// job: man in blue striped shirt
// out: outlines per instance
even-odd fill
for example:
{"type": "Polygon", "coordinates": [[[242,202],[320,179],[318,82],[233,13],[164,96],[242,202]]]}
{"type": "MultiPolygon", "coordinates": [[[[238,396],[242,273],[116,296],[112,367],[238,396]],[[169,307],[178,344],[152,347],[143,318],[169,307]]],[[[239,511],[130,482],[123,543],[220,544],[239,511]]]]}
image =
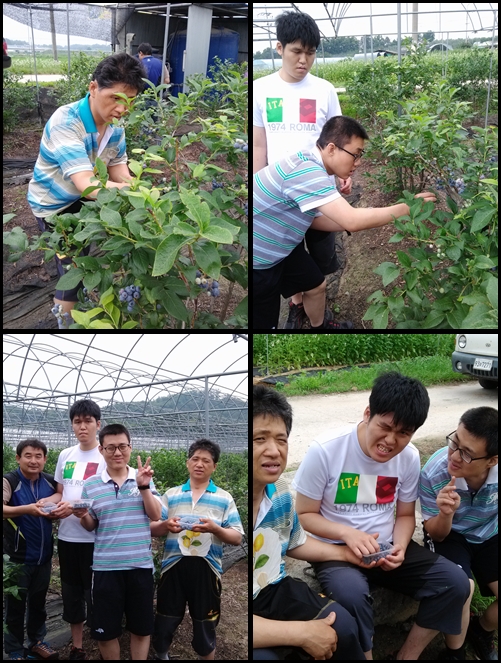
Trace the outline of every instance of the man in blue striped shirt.
{"type": "MultiPolygon", "coordinates": [[[[49,218],[52,214],[77,213],[83,204],[80,193],[97,182],[92,182],[97,156],[106,164],[109,176],[107,188],[125,188],[131,176],[128,170],[124,128],[112,123],[126,113],[126,108],[117,93],[122,93],[133,99],[143,88],[146,72],[140,62],[126,53],[117,53],[102,60],[95,69],[85,98],[61,107],[49,119],[44,129],[38,158],[35,165],[33,177],[29,184],[27,198],[41,231],[52,229],[49,218]]],[[[54,304],[62,307],[62,312],[69,314],[76,302],[79,285],[71,290],[56,290],[54,304]]],[[[59,275],[64,276],[64,265],[71,264],[71,258],[56,254],[56,263],[59,275]]],[[[97,196],[97,190],[86,196],[94,200],[97,196]]]]}
{"type": "Polygon", "coordinates": [[[235,503],[230,493],[215,485],[210,477],[216,468],[220,453],[219,445],[202,437],[190,446],[186,463],[189,473],[189,479],[185,484],[168,489],[162,498],[162,522],[150,523],[153,536],[167,535],[162,563],[161,577],[157,591],[157,609],[153,645],[157,653],[157,659],[169,660],[168,653],[175,631],[183,619],[187,602],[193,622],[193,647],[201,659],[215,660],[216,630],[220,616],[220,605],[223,543],[239,546],[244,532],[235,503]]]}
{"type": "Polygon", "coordinates": [[[424,523],[425,545],[459,565],[469,577],[471,589],[470,597],[463,609],[462,630],[459,636],[446,635],[446,645],[454,652],[449,658],[464,659],[464,641],[467,634],[478,658],[482,660],[497,660],[497,653],[494,648],[494,632],[498,625],[498,457],[498,411],[490,407],[479,407],[468,410],[462,415],[457,430],[447,436],[448,447],[443,448],[434,453],[422,469],[419,485],[419,495],[424,523]],[[474,588],[473,575],[478,583],[482,595],[496,597],[481,617],[473,616],[468,629],[469,617],[469,607],[474,588]]]}
{"type": "MultiPolygon", "coordinates": [[[[337,116],[329,119],[324,126],[314,149],[287,156],[255,173],[253,198],[254,240],[253,280],[254,284],[254,306],[253,329],[276,328],[279,316],[280,295],[286,298],[303,291],[304,309],[309,317],[312,328],[325,329],[353,328],[352,323],[335,323],[324,318],[325,304],[325,278],[318,266],[304,248],[304,236],[309,227],[325,231],[358,231],[388,224],[394,219],[409,213],[409,206],[403,203],[383,208],[353,208],[337,191],[328,176],[334,174],[343,179],[350,177],[360,165],[365,141],[368,137],[364,128],[355,120],[346,116],[337,116]],[[321,211],[321,216],[314,215],[321,211]]],[[[432,202],[436,200],[433,194],[424,192],[416,195],[432,202]]]]}

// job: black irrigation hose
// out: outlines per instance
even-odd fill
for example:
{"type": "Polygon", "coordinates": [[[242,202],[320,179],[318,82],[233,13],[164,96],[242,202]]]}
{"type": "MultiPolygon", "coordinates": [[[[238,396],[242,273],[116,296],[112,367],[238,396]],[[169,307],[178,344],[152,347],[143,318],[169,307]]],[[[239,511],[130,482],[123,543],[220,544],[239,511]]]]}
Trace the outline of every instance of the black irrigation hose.
{"type": "Polygon", "coordinates": [[[3,159],[3,167],[9,169],[33,169],[36,162],[36,158],[30,159],[3,159]]]}
{"type": "MultiPolygon", "coordinates": [[[[312,376],[329,371],[337,372],[338,371],[347,371],[357,368],[369,368],[374,364],[362,364],[360,365],[356,365],[340,367],[323,367],[315,369],[301,369],[290,371],[286,374],[277,374],[264,377],[258,382],[260,383],[274,385],[280,382],[284,384],[289,384],[290,380],[298,375],[312,376]]],[[[260,377],[266,375],[266,369],[262,368],[253,368],[253,377],[260,377]]]]}

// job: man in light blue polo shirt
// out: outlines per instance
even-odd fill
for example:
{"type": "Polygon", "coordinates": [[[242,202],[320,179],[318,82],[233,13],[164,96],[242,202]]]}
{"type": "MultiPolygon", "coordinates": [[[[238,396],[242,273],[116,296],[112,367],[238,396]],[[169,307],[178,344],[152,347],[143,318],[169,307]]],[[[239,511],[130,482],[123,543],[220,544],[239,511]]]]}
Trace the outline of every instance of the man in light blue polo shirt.
{"type": "MultiPolygon", "coordinates": [[[[42,231],[53,228],[46,220],[53,214],[78,212],[83,204],[81,193],[96,182],[92,182],[97,156],[106,164],[109,175],[108,188],[122,188],[127,186],[131,175],[128,170],[124,128],[112,124],[114,119],[119,119],[127,110],[116,93],[123,93],[132,98],[142,91],[146,73],[141,63],[127,53],[117,53],[102,60],[95,69],[85,98],[58,108],[48,121],[44,129],[39,154],[29,186],[27,199],[42,231]]],[[[79,285],[75,289],[63,291],[56,290],[54,304],[61,307],[71,323],[69,312],[76,304],[79,285]]],[[[57,254],[56,261],[59,276],[65,273],[63,265],[71,264],[71,259],[57,254]]],[[[95,199],[97,195],[96,191],[88,194],[88,198],[95,199]]]]}
{"type": "Polygon", "coordinates": [[[232,495],[216,485],[211,478],[220,456],[219,444],[201,437],[190,445],[186,464],[190,478],[185,484],[168,489],[162,498],[162,520],[149,524],[153,536],[167,535],[162,562],[161,576],[157,590],[157,599],[153,645],[159,660],[169,660],[168,652],[175,632],[184,617],[187,602],[193,623],[193,636],[192,645],[199,659],[215,660],[216,630],[220,616],[220,605],[223,544],[240,545],[244,530],[232,495]]]}
{"type": "Polygon", "coordinates": [[[448,447],[443,448],[434,453],[422,469],[419,485],[419,495],[424,523],[425,545],[459,565],[469,577],[471,589],[470,598],[464,605],[461,634],[457,636],[446,635],[446,644],[449,650],[447,658],[461,660],[465,658],[464,643],[466,635],[474,649],[477,658],[481,660],[498,660],[494,645],[494,634],[498,624],[498,464],[498,411],[490,407],[478,407],[466,411],[461,417],[457,430],[447,436],[448,447]],[[495,596],[496,600],[490,604],[482,616],[475,616],[470,620],[469,607],[474,588],[473,575],[483,596],[495,596]]]}

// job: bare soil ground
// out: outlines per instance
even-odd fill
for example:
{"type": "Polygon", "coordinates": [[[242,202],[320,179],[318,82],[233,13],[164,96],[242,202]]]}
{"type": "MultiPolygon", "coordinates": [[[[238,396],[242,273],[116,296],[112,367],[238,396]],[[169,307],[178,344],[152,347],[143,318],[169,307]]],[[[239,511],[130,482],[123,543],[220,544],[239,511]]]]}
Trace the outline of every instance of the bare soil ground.
{"type": "MultiPolygon", "coordinates": [[[[217,628],[215,659],[220,660],[248,660],[248,560],[242,560],[234,565],[222,575],[221,618],[217,628]]],[[[69,625],[61,619],[62,604],[60,594],[58,559],[53,557],[53,570],[47,604],[49,617],[53,614],[48,630],[47,640],[58,651],[60,660],[68,660],[71,646],[69,625]],[[62,634],[65,645],[59,648],[51,637],[51,633],[62,634]],[[59,607],[51,611],[51,604],[59,607]]],[[[193,635],[191,618],[187,608],[184,620],[177,630],[169,652],[170,658],[176,660],[194,660],[199,658],[191,646],[193,635]]],[[[83,637],[83,648],[87,654],[88,660],[102,660],[97,642],[90,637],[90,629],[84,626],[83,637]]],[[[120,644],[121,660],[131,660],[130,651],[130,633],[124,630],[119,640],[120,644]]],[[[149,660],[154,660],[154,650],[150,646],[149,660]]]]}

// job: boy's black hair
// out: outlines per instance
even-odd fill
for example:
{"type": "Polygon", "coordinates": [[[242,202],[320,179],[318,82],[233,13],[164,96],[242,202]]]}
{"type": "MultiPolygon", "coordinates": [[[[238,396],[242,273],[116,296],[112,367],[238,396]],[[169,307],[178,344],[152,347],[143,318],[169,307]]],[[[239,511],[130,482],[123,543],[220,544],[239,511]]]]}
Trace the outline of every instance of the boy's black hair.
{"type": "Polygon", "coordinates": [[[485,440],[486,444],[486,454],[490,457],[498,455],[498,411],[491,407],[484,406],[467,410],[461,417],[460,421],[468,432],[476,438],[485,440]]]}
{"type": "Polygon", "coordinates": [[[142,78],[147,78],[147,74],[145,69],[140,60],[133,57],[124,52],[114,54],[103,59],[97,66],[92,76],[92,80],[97,82],[99,88],[110,88],[117,84],[122,84],[135,89],[138,93],[143,90],[145,84],[142,78]]]}
{"type": "Polygon", "coordinates": [[[313,48],[317,49],[320,44],[320,32],[313,18],[307,14],[300,12],[288,11],[279,15],[276,19],[276,25],[277,39],[285,49],[286,44],[295,42],[299,40],[304,48],[313,48]]]}
{"type": "Polygon", "coordinates": [[[348,116],[336,116],[331,118],[326,122],[316,143],[318,147],[325,148],[330,142],[339,147],[343,147],[350,142],[353,137],[359,137],[367,140],[369,137],[366,131],[358,121],[348,116]]]}
{"type": "Polygon", "coordinates": [[[376,378],[369,398],[370,420],[376,415],[382,415],[393,413],[393,423],[396,427],[400,426],[405,430],[415,432],[426,420],[430,404],[428,392],[422,383],[418,380],[404,376],[397,372],[387,372],[376,378]]]}
{"type": "Polygon", "coordinates": [[[141,43],[138,48],[138,53],[140,52],[144,55],[152,55],[152,48],[150,44],[145,42],[146,43],[141,43]]]}
{"type": "Polygon", "coordinates": [[[109,424],[99,431],[99,442],[102,447],[103,445],[104,439],[106,435],[117,435],[125,433],[128,439],[129,445],[131,442],[130,435],[128,429],[124,425],[118,424],[109,424]]]}
{"type": "Polygon", "coordinates": [[[218,444],[208,439],[204,438],[200,438],[191,444],[188,451],[188,458],[192,457],[196,451],[200,449],[209,451],[215,464],[218,462],[220,455],[220,448],[218,444]]]}
{"type": "Polygon", "coordinates": [[[261,385],[257,385],[253,387],[253,417],[270,415],[269,416],[282,419],[285,425],[287,436],[289,436],[292,425],[292,409],[285,396],[275,391],[271,388],[261,385]]]}
{"type": "Polygon", "coordinates": [[[93,401],[89,399],[84,399],[77,401],[71,406],[69,415],[72,423],[73,419],[77,416],[90,416],[95,418],[98,423],[101,419],[101,411],[99,406],[93,401]]]}
{"type": "Polygon", "coordinates": [[[26,447],[30,446],[36,449],[41,449],[45,458],[47,455],[47,448],[45,444],[41,441],[32,437],[31,439],[27,439],[22,441],[17,445],[16,452],[17,456],[21,457],[23,451],[26,447]]]}

